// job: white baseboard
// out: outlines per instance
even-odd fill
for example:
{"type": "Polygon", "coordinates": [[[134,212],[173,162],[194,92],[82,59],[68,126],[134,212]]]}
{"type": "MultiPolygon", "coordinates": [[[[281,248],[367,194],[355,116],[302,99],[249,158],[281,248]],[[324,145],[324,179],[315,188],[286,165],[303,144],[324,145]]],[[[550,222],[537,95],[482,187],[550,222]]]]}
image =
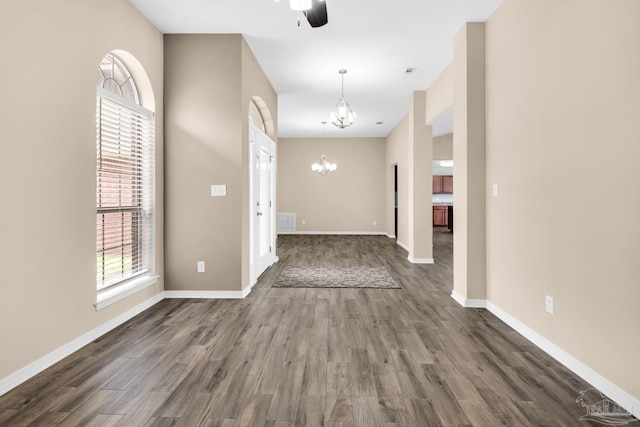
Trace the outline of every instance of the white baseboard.
{"type": "Polygon", "coordinates": [[[463,307],[468,308],[486,308],[487,300],[483,299],[465,299],[464,297],[454,290],[451,292],[451,297],[463,307]]]}
{"type": "Polygon", "coordinates": [[[416,264],[434,264],[434,259],[432,258],[413,258],[412,256],[408,256],[408,258],[407,258],[411,263],[416,264]]]}
{"type": "MultiPolygon", "coordinates": [[[[486,308],[497,317],[531,342],[597,389],[637,418],[640,418],[640,399],[634,397],[603,376],[574,357],[550,341],[503,310],[489,301],[486,301],[486,308]]],[[[576,389],[576,394],[580,391],[576,389]]]]}
{"type": "Polygon", "coordinates": [[[386,236],[391,239],[396,239],[397,236],[395,234],[385,233],[386,236]]]}
{"type": "Polygon", "coordinates": [[[4,394],[83,347],[166,298],[228,299],[244,299],[251,291],[251,286],[239,291],[163,291],[133,308],[123,313],[93,330],[88,332],[42,357],[4,378],[0,379],[0,397],[4,394]]]}
{"type": "MultiPolygon", "coordinates": [[[[528,340],[541,349],[584,380],[592,385],[597,389],[637,418],[640,417],[640,399],[636,398],[553,343],[506,312],[488,300],[476,299],[466,299],[454,290],[451,295],[454,300],[464,307],[471,308],[485,308],[528,340]]],[[[576,389],[576,398],[580,391],[576,389]]]]}
{"type": "Polygon", "coordinates": [[[407,258],[411,263],[418,264],[433,264],[435,259],[431,258],[414,258],[410,253],[410,251],[408,245],[398,240],[397,239],[396,244],[408,252],[409,252],[409,256],[407,258]]]}
{"type": "Polygon", "coordinates": [[[0,380],[0,397],[4,394],[46,369],[78,350],[90,343],[159,302],[164,298],[162,292],[149,299],[116,317],[93,330],[88,332],[53,351],[4,378],[0,380]]]}
{"type": "MultiPolygon", "coordinates": [[[[248,287],[241,291],[164,291],[123,313],[93,330],[88,332],[4,378],[0,380],[0,397],[4,394],[88,344],[166,298],[238,299],[246,297],[252,290],[248,287]]],[[[606,378],[601,375],[500,308],[489,301],[481,299],[466,299],[454,290],[450,296],[463,307],[474,308],[485,308],[545,352],[596,388],[636,417],[640,417],[640,400],[631,395],[606,378]]]]}
{"type": "Polygon", "coordinates": [[[171,299],[242,299],[250,292],[251,288],[247,287],[245,290],[239,291],[168,291],[164,291],[164,298],[171,299]]]}
{"type": "Polygon", "coordinates": [[[383,231],[296,231],[294,232],[278,232],[278,234],[299,235],[387,235],[387,233],[383,231]]]}

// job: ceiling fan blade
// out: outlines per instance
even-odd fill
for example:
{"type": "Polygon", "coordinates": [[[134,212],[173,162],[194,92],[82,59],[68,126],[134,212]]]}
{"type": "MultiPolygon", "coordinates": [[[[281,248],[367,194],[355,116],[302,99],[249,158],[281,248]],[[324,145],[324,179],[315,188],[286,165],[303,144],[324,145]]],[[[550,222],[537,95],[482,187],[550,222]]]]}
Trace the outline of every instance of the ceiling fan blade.
{"type": "Polygon", "coordinates": [[[307,19],[311,27],[320,27],[328,23],[328,17],[327,13],[326,0],[312,0],[312,7],[308,10],[304,12],[307,19]]]}

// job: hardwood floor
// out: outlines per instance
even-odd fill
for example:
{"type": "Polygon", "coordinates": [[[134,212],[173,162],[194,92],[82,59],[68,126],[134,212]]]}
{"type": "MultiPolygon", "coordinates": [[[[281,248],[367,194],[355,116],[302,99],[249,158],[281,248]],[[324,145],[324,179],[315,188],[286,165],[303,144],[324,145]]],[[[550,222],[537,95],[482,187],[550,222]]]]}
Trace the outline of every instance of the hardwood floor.
{"type": "Polygon", "coordinates": [[[586,411],[575,401],[580,391],[591,387],[483,309],[462,309],[452,299],[452,238],[449,233],[434,232],[434,265],[413,265],[406,260],[407,253],[384,236],[279,236],[278,243],[279,262],[265,273],[246,300],[165,300],[109,333],[0,398],[0,425],[5,426],[244,426],[365,426],[587,426],[591,423],[578,420],[586,411]],[[384,266],[403,289],[327,289],[271,288],[271,284],[285,265],[384,266]]]}

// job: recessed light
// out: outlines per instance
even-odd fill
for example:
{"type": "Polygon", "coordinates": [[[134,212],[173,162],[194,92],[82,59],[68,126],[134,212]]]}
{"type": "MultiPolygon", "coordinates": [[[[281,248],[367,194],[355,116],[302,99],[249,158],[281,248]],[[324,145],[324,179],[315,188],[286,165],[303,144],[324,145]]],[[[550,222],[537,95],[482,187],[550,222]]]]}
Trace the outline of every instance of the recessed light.
{"type": "Polygon", "coordinates": [[[417,68],[418,67],[406,67],[405,70],[405,74],[414,74],[417,68]]]}

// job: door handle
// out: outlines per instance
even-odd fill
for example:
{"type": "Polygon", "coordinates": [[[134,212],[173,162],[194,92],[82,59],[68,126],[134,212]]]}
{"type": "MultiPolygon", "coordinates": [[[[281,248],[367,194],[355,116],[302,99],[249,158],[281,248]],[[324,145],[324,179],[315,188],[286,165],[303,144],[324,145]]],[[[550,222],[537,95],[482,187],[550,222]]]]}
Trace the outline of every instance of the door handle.
{"type": "Polygon", "coordinates": [[[262,212],[258,211],[260,212],[257,212],[257,216],[262,216],[263,215],[262,212]]]}

